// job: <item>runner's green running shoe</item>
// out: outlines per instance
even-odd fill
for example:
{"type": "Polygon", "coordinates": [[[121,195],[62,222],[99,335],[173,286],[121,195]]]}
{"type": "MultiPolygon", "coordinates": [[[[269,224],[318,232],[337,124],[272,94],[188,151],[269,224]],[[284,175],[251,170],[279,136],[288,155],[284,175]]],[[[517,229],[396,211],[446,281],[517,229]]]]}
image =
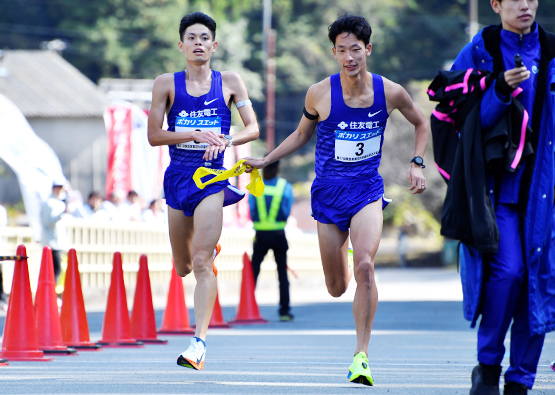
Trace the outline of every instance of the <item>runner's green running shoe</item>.
{"type": "Polygon", "coordinates": [[[361,352],[354,356],[353,364],[349,368],[348,378],[350,382],[364,384],[364,385],[373,386],[373,377],[368,365],[368,358],[364,352],[361,352]]]}

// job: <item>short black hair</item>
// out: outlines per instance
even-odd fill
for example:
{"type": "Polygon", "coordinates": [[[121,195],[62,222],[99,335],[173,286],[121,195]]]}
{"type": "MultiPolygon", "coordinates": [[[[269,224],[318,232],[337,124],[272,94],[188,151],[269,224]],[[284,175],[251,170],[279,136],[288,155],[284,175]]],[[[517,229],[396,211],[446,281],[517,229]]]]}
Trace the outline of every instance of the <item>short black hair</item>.
{"type": "Polygon", "coordinates": [[[335,47],[336,37],[342,33],[348,33],[353,34],[360,40],[364,42],[365,46],[369,44],[372,31],[370,24],[364,17],[350,14],[343,14],[334,22],[328,27],[328,37],[335,47]]]}
{"type": "Polygon", "coordinates": [[[179,30],[180,40],[183,41],[183,35],[186,29],[191,26],[195,24],[201,24],[205,26],[209,29],[212,34],[212,40],[215,40],[216,34],[216,22],[209,16],[201,12],[196,12],[189,14],[185,15],[181,20],[179,30]]]}

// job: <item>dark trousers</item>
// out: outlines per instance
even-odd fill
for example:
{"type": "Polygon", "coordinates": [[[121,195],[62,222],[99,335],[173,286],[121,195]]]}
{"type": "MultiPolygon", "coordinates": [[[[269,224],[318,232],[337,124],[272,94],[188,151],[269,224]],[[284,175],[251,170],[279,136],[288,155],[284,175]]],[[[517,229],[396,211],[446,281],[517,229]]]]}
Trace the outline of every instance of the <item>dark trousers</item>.
{"type": "Polygon", "coordinates": [[[59,250],[52,250],[52,254],[54,270],[56,285],[62,270],[61,263],[61,251],[59,250]]]}
{"type": "Polygon", "coordinates": [[[256,231],[253,247],[252,265],[255,283],[256,284],[260,269],[261,264],[264,258],[271,248],[273,251],[277,267],[280,295],[280,304],[279,315],[289,314],[290,307],[289,288],[289,284],[287,272],[287,255],[288,245],[284,230],[275,230],[273,231],[256,231]]]}

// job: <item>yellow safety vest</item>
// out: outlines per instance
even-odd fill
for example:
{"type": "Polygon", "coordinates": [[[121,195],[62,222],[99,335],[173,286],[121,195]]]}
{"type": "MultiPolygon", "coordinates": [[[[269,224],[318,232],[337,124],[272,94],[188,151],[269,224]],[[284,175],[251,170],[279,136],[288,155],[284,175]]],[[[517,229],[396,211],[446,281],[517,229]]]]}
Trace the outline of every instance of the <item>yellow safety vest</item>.
{"type": "Polygon", "coordinates": [[[277,230],[283,230],[286,224],[286,221],[276,221],[284,192],[287,182],[284,178],[278,178],[277,184],[274,186],[265,185],[264,191],[262,195],[256,198],[259,221],[253,222],[254,229],[262,231],[277,230]],[[270,208],[268,211],[266,207],[266,196],[271,196],[272,198],[270,208]]]}

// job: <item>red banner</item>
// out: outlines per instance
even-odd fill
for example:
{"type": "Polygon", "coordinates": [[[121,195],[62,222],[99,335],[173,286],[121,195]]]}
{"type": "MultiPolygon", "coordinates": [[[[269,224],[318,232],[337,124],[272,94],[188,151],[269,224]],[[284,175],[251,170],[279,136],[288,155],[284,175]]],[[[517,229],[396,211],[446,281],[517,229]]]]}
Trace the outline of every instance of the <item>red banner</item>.
{"type": "Polygon", "coordinates": [[[128,106],[114,105],[107,108],[105,114],[105,120],[108,137],[108,159],[106,181],[106,197],[108,197],[112,191],[117,190],[128,192],[132,187],[131,174],[131,141],[132,123],[131,108],[128,106]]]}

